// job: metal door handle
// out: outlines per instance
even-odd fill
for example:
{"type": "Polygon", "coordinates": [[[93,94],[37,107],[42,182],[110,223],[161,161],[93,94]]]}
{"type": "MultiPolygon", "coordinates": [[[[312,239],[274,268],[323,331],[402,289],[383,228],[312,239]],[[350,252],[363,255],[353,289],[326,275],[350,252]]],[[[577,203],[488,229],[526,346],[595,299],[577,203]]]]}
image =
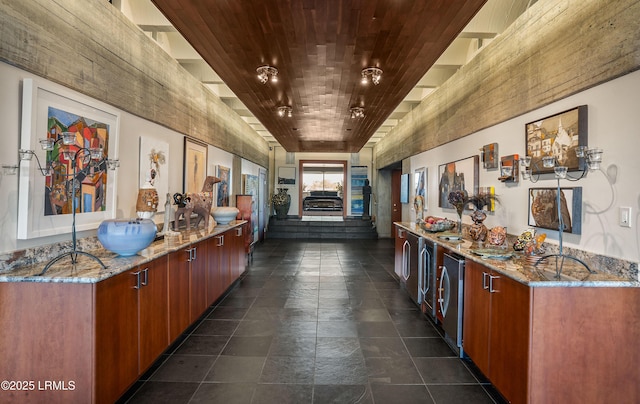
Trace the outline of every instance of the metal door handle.
{"type": "Polygon", "coordinates": [[[142,272],[144,276],[142,283],[141,281],[142,286],[147,286],[148,284],[148,268],[145,268],[142,272]]]}
{"type": "Polygon", "coordinates": [[[498,279],[501,277],[497,276],[491,276],[490,274],[489,279],[489,293],[493,293],[497,292],[497,290],[493,288],[493,281],[494,279],[498,279]]]}
{"type": "Polygon", "coordinates": [[[483,272],[483,289],[485,290],[489,288],[489,286],[488,286],[486,281],[488,274],[485,272],[483,272]]]}
{"type": "Polygon", "coordinates": [[[140,289],[141,284],[140,283],[140,271],[136,271],[138,272],[134,272],[132,275],[136,276],[136,283],[134,287],[134,289],[140,289]]]}

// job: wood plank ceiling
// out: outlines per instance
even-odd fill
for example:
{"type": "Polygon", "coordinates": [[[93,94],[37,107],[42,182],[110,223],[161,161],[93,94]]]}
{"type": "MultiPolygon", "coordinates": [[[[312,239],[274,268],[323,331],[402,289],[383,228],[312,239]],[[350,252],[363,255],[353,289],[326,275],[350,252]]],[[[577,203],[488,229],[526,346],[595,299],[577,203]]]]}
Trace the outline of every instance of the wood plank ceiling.
{"type": "Polygon", "coordinates": [[[240,0],[152,0],[156,6],[285,149],[291,152],[358,152],[424,75],[487,0],[264,0],[260,1],[240,0]],[[361,70],[368,67],[378,67],[384,71],[379,85],[361,84],[361,70]],[[277,82],[263,84],[257,79],[256,68],[267,64],[278,69],[277,82]],[[280,117],[276,111],[279,106],[292,107],[292,117],[280,117]],[[365,118],[351,118],[351,107],[364,107],[365,118]]]}

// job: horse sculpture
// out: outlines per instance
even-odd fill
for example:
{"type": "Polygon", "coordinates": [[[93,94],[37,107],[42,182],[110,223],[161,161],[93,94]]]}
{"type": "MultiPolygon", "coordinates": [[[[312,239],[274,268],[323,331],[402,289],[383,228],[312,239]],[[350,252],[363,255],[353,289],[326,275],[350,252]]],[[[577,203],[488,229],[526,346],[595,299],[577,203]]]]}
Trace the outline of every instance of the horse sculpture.
{"type": "Polygon", "coordinates": [[[203,185],[202,191],[197,193],[189,193],[183,194],[177,193],[173,195],[174,202],[178,207],[175,214],[174,226],[174,230],[177,229],[180,217],[184,218],[186,225],[186,229],[190,230],[192,212],[198,216],[195,225],[196,229],[204,219],[204,229],[208,228],[210,215],[212,218],[211,210],[213,199],[213,185],[222,181],[218,178],[213,176],[207,176],[203,185]]]}

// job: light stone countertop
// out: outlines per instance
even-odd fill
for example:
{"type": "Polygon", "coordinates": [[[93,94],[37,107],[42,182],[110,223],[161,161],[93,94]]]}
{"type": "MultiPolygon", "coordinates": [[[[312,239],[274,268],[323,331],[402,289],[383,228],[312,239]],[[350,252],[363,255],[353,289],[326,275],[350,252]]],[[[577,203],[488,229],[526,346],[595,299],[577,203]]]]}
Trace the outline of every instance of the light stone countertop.
{"type": "Polygon", "coordinates": [[[47,261],[36,264],[22,266],[0,274],[0,282],[47,282],[70,283],[96,283],[149,262],[197,242],[216,236],[229,230],[242,225],[247,221],[233,221],[227,225],[217,225],[208,229],[199,228],[188,231],[184,230],[160,240],[152,242],[147,248],[130,257],[122,257],[103,248],[87,251],[97,257],[107,266],[103,269],[98,262],[86,256],[78,255],[77,264],[71,264],[71,257],[65,257],[50,267],[45,274],[39,276],[47,263],[47,261]]]}
{"type": "Polygon", "coordinates": [[[484,258],[472,251],[488,246],[480,246],[467,239],[449,241],[438,237],[442,233],[432,233],[422,230],[417,224],[408,222],[397,222],[393,224],[401,227],[410,232],[428,240],[455,253],[492,269],[519,282],[532,287],[640,287],[640,282],[630,278],[626,278],[605,272],[597,268],[590,268],[597,273],[591,273],[583,266],[569,259],[565,259],[560,280],[554,279],[556,264],[556,258],[549,258],[535,266],[527,260],[523,253],[515,251],[509,245],[504,252],[513,252],[514,257],[506,259],[500,259],[484,258]]]}

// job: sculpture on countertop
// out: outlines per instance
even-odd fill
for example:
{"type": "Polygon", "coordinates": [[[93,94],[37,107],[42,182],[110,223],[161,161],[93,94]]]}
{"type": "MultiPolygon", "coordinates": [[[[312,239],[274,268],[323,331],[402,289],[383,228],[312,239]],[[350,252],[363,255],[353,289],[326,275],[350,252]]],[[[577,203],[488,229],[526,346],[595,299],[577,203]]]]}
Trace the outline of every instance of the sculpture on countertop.
{"type": "Polygon", "coordinates": [[[186,223],[186,229],[190,231],[191,223],[190,218],[194,212],[197,216],[195,227],[199,226],[200,222],[204,220],[204,229],[208,228],[210,215],[212,217],[211,212],[211,208],[213,200],[213,185],[221,181],[219,178],[212,176],[207,176],[203,185],[202,191],[197,193],[190,193],[182,194],[178,193],[174,194],[174,202],[178,207],[175,214],[174,225],[174,230],[177,228],[180,218],[183,217],[186,223]]]}

